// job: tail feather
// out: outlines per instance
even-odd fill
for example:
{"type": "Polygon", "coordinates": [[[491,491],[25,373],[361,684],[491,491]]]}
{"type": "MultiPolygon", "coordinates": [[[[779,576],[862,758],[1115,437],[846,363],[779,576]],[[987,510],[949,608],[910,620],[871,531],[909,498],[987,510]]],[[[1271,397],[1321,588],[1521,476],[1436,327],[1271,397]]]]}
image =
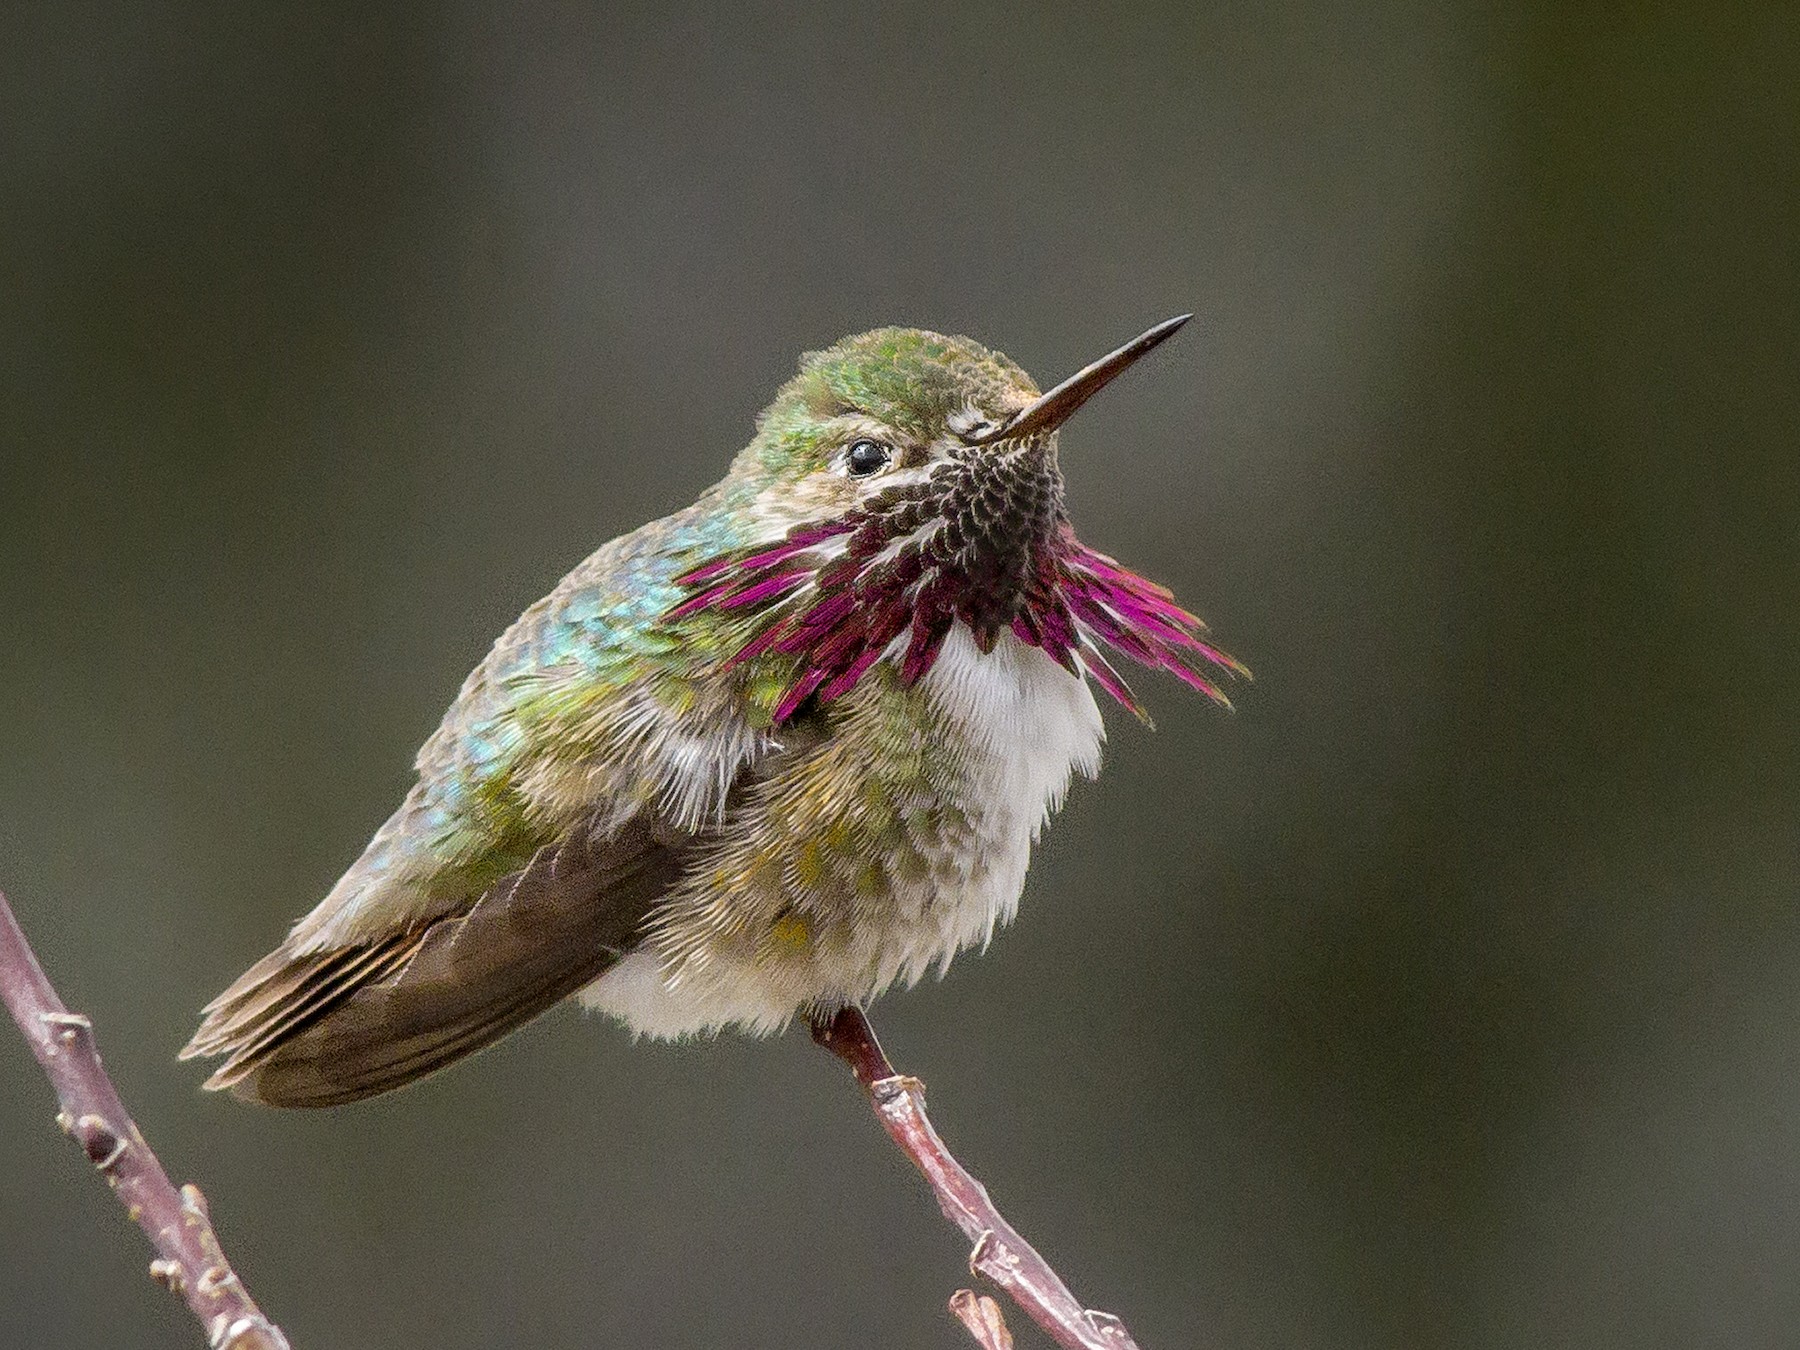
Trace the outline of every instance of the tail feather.
{"type": "Polygon", "coordinates": [[[224,1061],[205,1085],[210,1089],[230,1088],[238,1097],[280,1106],[326,1106],[349,1102],[404,1085],[493,1042],[604,973],[634,943],[645,914],[683,871],[684,841],[661,834],[642,818],[603,838],[583,830],[538,851],[524,868],[494,884],[461,910],[357,944],[321,951],[283,946],[260,961],[214,1001],[181,1057],[224,1056],[224,1061]]]}

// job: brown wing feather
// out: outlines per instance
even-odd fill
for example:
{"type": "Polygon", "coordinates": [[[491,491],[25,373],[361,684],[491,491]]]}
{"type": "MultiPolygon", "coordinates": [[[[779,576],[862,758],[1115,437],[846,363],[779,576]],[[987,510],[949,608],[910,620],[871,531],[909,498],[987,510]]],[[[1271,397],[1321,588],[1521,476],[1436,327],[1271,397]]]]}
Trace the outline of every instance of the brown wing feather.
{"type": "Polygon", "coordinates": [[[493,1042],[599,976],[634,943],[643,917],[684,868],[687,842],[640,818],[604,839],[584,830],[538,851],[526,867],[489,887],[469,908],[365,944],[321,952],[274,951],[213,1001],[183,1056],[225,1055],[225,1061],[205,1086],[280,1107],[337,1105],[399,1087],[493,1042]]]}

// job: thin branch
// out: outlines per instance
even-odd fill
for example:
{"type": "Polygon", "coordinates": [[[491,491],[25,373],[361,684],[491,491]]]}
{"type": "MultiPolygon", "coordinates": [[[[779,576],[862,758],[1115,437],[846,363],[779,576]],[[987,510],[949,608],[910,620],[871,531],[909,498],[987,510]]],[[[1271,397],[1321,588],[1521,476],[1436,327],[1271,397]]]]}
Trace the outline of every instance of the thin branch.
{"type": "Polygon", "coordinates": [[[965,1288],[957,1290],[949,1301],[949,1309],[962,1323],[983,1350],[1013,1350],[1013,1341],[998,1304],[990,1297],[965,1288]]]}
{"type": "MultiPolygon", "coordinates": [[[[1046,1261],[996,1210],[984,1186],[959,1164],[932,1126],[925,1111],[924,1086],[918,1079],[897,1074],[883,1052],[864,1014],[851,1006],[812,1021],[813,1039],[845,1061],[869,1095],[879,1120],[891,1138],[924,1175],[944,1213],[974,1244],[970,1257],[971,1270],[998,1285],[1065,1350],[1138,1350],[1123,1323],[1112,1314],[1084,1309],[1046,1261]]],[[[951,1307],[984,1347],[1006,1343],[988,1339],[958,1304],[961,1294],[951,1307]]]]}
{"type": "Polygon", "coordinates": [[[126,1110],[99,1057],[89,1019],[66,1008],[44,974],[4,896],[0,892],[0,995],[54,1088],[60,1103],[59,1125],[76,1140],[159,1254],[149,1268],[153,1278],[184,1299],[205,1330],[211,1350],[289,1350],[284,1334],[264,1316],[229,1264],[216,1236],[201,1191],[190,1183],[177,1190],[126,1110]]]}

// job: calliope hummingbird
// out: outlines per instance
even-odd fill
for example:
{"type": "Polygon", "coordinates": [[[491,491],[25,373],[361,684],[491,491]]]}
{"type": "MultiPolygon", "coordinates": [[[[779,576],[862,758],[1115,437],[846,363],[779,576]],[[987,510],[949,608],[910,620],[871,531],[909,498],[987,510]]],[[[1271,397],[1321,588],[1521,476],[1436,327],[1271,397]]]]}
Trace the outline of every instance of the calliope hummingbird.
{"type": "Polygon", "coordinates": [[[1076,772],[1096,774],[1104,731],[1093,687],[1142,715],[1114,659],[1168,671],[1223,705],[1218,679],[1247,674],[1165,590],[1078,541],[1066,510],[1056,430],[1086,399],[1182,326],[1186,315],[1158,325],[1044,394],[1014,362],[968,339],[903,328],[878,329],[805,357],[723,479],[687,508],[604,545],[520,616],[473,672],[416,759],[417,783],[323,902],[211,1004],[183,1056],[223,1056],[207,1086],[278,1106],[330,1106],[402,1086],[490,1043],[571,995],[650,1036],[675,1037],[733,1026],[763,1034],[911,981],[989,936],[1016,911],[1032,843],[1076,772]]]}

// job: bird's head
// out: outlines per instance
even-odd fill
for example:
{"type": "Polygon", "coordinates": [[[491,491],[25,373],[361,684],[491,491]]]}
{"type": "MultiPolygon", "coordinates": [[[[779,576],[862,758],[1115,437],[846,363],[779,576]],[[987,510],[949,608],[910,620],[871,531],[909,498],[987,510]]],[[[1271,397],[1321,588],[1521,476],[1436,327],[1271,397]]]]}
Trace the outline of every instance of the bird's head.
{"type": "Polygon", "coordinates": [[[1009,632],[1076,673],[1089,675],[1140,716],[1142,711],[1100,648],[1109,646],[1146,665],[1170,669],[1223,704],[1212,675],[1247,671],[1198,637],[1204,626],[1158,587],[1079,543],[1068,521],[1057,454],[1057,429],[1086,400],[1182,326],[1183,316],[1160,324],[1044,393],[1011,360],[966,338],[902,328],[877,329],[805,358],[800,373],[776,396],[721,489],[758,544],[706,562],[681,578],[691,591],[677,615],[711,613],[745,621],[748,635],[730,659],[738,663],[772,652],[791,657],[795,674],[773,710],[780,723],[811,697],[825,703],[847,692],[877,662],[888,657],[908,683],[926,674],[953,625],[963,622],[983,653],[1009,632]]]}

